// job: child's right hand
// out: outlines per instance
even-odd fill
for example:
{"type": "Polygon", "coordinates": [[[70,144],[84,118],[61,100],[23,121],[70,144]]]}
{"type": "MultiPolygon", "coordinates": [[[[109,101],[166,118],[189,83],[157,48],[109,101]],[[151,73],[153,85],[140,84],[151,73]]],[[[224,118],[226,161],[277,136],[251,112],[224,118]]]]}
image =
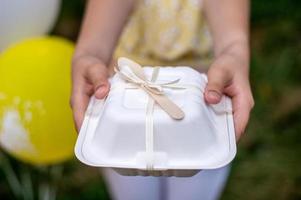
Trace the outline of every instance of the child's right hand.
{"type": "Polygon", "coordinates": [[[125,25],[134,5],[135,5],[133,0],[125,0],[121,1],[117,0],[92,0],[87,2],[86,10],[83,23],[74,54],[72,70],[72,83],[71,106],[72,106],[74,119],[77,130],[79,131],[84,118],[85,112],[89,102],[90,97],[94,94],[96,98],[100,99],[106,96],[110,88],[108,80],[109,72],[108,68],[118,40],[124,26],[125,25]]]}
{"type": "Polygon", "coordinates": [[[74,58],[72,64],[72,91],[70,103],[73,111],[73,115],[77,131],[79,131],[83,121],[84,117],[89,101],[90,97],[94,94],[96,98],[101,99],[105,97],[109,91],[110,87],[108,80],[109,74],[107,66],[99,59],[93,56],[79,56],[81,57],[74,58]]]}

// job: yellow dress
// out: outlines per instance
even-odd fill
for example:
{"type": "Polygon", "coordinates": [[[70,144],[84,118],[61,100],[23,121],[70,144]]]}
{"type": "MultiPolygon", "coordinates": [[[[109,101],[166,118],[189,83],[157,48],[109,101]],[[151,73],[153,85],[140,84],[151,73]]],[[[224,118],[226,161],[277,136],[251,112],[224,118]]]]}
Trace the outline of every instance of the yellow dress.
{"type": "Polygon", "coordinates": [[[201,0],[137,0],[136,5],[124,29],[114,54],[114,58],[124,56],[134,60],[143,65],[163,66],[168,65],[186,65],[198,68],[207,66],[211,59],[211,42],[210,35],[205,22],[202,10],[202,5],[201,0]]]}

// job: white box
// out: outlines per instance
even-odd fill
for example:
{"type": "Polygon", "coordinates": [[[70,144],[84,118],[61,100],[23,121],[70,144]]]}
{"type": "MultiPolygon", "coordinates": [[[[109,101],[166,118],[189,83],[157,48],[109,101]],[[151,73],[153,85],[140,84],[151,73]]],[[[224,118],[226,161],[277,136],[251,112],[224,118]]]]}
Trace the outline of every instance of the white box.
{"type": "MultiPolygon", "coordinates": [[[[149,98],[148,94],[138,87],[134,87],[125,81],[117,74],[111,79],[111,89],[106,100],[98,100],[92,97],[81,129],[76,143],[75,150],[76,157],[82,162],[88,165],[98,167],[109,167],[124,175],[183,176],[191,176],[203,169],[214,169],[227,165],[236,155],[236,145],[233,121],[231,100],[224,96],[221,102],[215,106],[207,105],[204,100],[203,92],[207,82],[206,74],[202,74],[188,67],[161,67],[156,83],[177,79],[181,79],[177,84],[185,87],[185,89],[176,89],[164,88],[164,93],[185,112],[185,117],[181,120],[174,120],[156,104],[152,113],[153,123],[153,135],[146,134],[146,115],[149,98]],[[151,154],[149,149],[151,146],[151,154]]],[[[144,73],[149,80],[153,72],[153,67],[143,67],[144,73]]]]}

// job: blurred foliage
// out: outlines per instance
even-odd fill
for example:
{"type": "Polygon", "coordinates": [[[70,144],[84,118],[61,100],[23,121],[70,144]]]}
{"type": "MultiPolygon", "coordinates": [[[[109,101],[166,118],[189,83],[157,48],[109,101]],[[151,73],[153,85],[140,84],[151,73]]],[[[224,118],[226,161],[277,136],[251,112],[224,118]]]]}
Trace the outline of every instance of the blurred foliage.
{"type": "MultiPolygon", "coordinates": [[[[301,199],[301,136],[301,36],[301,0],[277,0],[271,1],[251,0],[251,39],[252,55],[250,76],[256,104],[251,117],[248,129],[239,145],[237,157],[234,161],[228,184],[222,198],[224,200],[242,199],[247,200],[264,200],[268,199],[281,200],[294,200],[301,199]]],[[[108,193],[98,170],[81,165],[78,161],[70,161],[64,165],[64,173],[58,184],[58,199],[64,200],[79,199],[108,199],[108,193]]],[[[83,13],[85,0],[64,0],[61,14],[53,33],[67,37],[75,40],[78,34],[80,23],[83,13]]],[[[3,171],[0,171],[0,193],[1,199],[13,199],[13,195],[8,187],[3,171]]],[[[17,168],[20,164],[10,158],[9,158],[17,168]]]]}
{"type": "Polygon", "coordinates": [[[301,141],[301,78],[301,40],[300,36],[301,32],[301,1],[295,0],[283,0],[269,1],[253,0],[251,3],[252,7],[251,18],[251,43],[252,49],[251,74],[251,83],[256,104],[252,114],[248,129],[239,146],[237,157],[233,163],[233,167],[228,184],[222,199],[256,199],[261,200],[269,199],[290,200],[301,199],[301,172],[300,168],[301,164],[301,146],[299,145],[301,141]]]}

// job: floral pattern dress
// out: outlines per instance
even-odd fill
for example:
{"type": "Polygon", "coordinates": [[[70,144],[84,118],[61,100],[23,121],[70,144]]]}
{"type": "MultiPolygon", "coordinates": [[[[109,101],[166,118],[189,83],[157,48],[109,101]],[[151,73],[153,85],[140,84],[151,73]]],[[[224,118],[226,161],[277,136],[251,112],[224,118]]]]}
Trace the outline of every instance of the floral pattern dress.
{"type": "Polygon", "coordinates": [[[122,56],[130,58],[144,65],[170,66],[179,65],[191,66],[197,68],[207,66],[210,61],[212,56],[211,45],[212,44],[209,32],[202,11],[202,4],[201,0],[137,0],[135,7],[124,29],[116,49],[114,56],[116,58],[122,56]]]}

